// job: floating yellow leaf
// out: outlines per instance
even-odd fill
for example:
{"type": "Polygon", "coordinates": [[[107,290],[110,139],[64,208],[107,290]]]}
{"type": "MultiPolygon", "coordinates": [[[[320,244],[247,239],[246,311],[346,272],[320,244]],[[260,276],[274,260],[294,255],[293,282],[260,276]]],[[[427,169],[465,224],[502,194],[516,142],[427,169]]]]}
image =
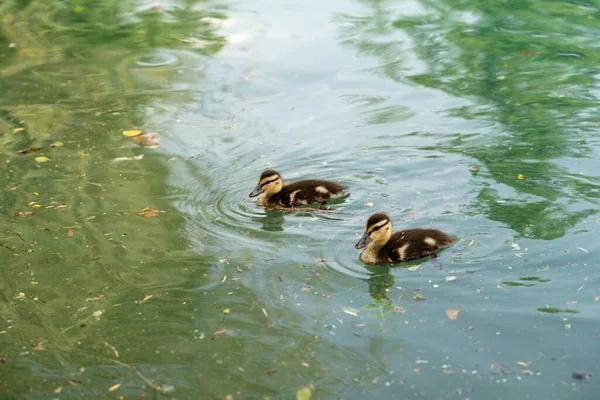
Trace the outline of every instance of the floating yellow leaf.
{"type": "Polygon", "coordinates": [[[224,309],[223,312],[224,315],[226,315],[230,313],[230,310],[228,309],[224,309]]]}
{"type": "Polygon", "coordinates": [[[296,399],[299,400],[310,400],[310,399],[312,395],[312,390],[308,387],[304,387],[297,391],[296,395],[296,399]]]}
{"type": "Polygon", "coordinates": [[[146,295],[142,301],[141,302],[141,303],[145,303],[145,302],[153,297],[153,295],[146,295]]]}
{"type": "Polygon", "coordinates": [[[110,392],[117,390],[121,385],[120,383],[118,384],[116,384],[110,387],[108,390],[110,392]]]}
{"type": "Polygon", "coordinates": [[[139,212],[139,215],[144,217],[147,218],[154,217],[158,215],[162,212],[160,210],[148,207],[146,207],[139,212]]]}
{"type": "Polygon", "coordinates": [[[43,163],[51,160],[47,157],[43,156],[40,156],[35,158],[35,161],[39,163],[43,163]]]}
{"type": "Polygon", "coordinates": [[[123,135],[130,137],[136,136],[142,133],[142,131],[140,130],[126,130],[128,131],[123,131],[123,135]]]}
{"type": "Polygon", "coordinates": [[[521,174],[520,173],[517,177],[518,180],[523,180],[524,178],[525,177],[521,174]]]}
{"type": "Polygon", "coordinates": [[[60,147],[64,146],[64,143],[59,141],[53,143],[52,142],[51,147],[60,147]]]}
{"type": "Polygon", "coordinates": [[[21,299],[25,298],[25,294],[22,292],[21,292],[16,296],[15,295],[14,299],[21,299]]]}

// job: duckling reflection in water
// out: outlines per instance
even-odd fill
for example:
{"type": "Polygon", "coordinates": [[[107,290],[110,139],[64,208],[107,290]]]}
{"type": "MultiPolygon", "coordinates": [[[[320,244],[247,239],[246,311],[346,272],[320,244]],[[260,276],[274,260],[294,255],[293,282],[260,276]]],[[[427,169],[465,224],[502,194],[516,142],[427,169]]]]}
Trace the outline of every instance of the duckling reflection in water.
{"type": "Polygon", "coordinates": [[[390,266],[369,266],[365,268],[371,273],[368,279],[367,279],[369,294],[377,304],[386,301],[391,304],[392,302],[388,296],[388,291],[394,286],[394,278],[390,271],[390,266]]]}
{"type": "Polygon", "coordinates": [[[433,259],[437,256],[434,251],[451,246],[457,242],[457,238],[435,229],[410,229],[392,233],[392,224],[388,215],[384,213],[375,213],[368,219],[363,236],[355,246],[356,249],[366,248],[360,255],[360,259],[367,264],[390,264],[420,258],[431,255],[433,259]]]}
{"type": "Polygon", "coordinates": [[[266,170],[261,175],[259,179],[258,184],[255,188],[248,196],[252,198],[263,194],[258,200],[258,204],[264,207],[290,207],[320,203],[320,208],[324,209],[328,200],[337,198],[343,196],[345,187],[333,182],[322,180],[304,180],[284,185],[283,180],[280,174],[273,170],[266,170]]]}

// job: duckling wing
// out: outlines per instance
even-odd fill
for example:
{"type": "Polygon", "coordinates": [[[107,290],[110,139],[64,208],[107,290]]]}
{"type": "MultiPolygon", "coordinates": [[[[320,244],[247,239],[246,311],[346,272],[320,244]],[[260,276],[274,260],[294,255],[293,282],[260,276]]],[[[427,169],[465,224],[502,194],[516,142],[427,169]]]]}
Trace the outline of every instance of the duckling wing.
{"type": "Polygon", "coordinates": [[[342,196],[343,194],[344,187],[333,182],[321,180],[305,180],[292,183],[285,186],[280,193],[285,197],[288,205],[303,205],[317,203],[321,203],[334,198],[342,196]]]}
{"type": "Polygon", "coordinates": [[[448,247],[455,243],[458,239],[438,230],[432,229],[411,229],[393,233],[385,247],[386,251],[389,258],[397,262],[421,258],[429,255],[442,248],[448,247]]]}

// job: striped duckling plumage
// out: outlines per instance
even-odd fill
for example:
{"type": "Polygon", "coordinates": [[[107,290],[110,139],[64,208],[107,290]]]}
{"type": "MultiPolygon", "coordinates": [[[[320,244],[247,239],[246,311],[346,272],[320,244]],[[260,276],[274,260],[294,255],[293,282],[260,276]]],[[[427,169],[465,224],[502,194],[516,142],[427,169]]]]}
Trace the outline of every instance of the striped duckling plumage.
{"type": "Polygon", "coordinates": [[[262,195],[257,202],[264,207],[291,207],[319,203],[323,209],[328,200],[337,198],[343,196],[345,187],[333,182],[322,180],[303,180],[284,185],[283,179],[279,173],[273,170],[266,170],[261,174],[257,186],[249,195],[250,198],[262,195]]]}
{"type": "Polygon", "coordinates": [[[435,229],[409,229],[392,233],[392,224],[388,215],[384,213],[375,213],[368,219],[364,234],[355,247],[359,249],[366,248],[359,257],[365,264],[389,264],[416,259],[431,255],[435,257],[435,251],[455,244],[458,240],[457,238],[435,229]]]}

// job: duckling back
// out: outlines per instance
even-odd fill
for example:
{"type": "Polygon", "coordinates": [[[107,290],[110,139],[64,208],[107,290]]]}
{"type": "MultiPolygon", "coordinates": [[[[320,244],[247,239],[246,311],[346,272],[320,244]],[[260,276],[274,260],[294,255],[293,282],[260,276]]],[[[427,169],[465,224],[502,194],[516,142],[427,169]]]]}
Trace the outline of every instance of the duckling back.
{"type": "Polygon", "coordinates": [[[285,185],[280,192],[275,194],[268,199],[269,204],[286,207],[313,204],[318,203],[322,204],[329,200],[343,196],[345,187],[333,182],[322,180],[303,180],[285,185]]]}
{"type": "Polygon", "coordinates": [[[391,237],[387,244],[381,249],[380,254],[383,258],[387,258],[392,262],[398,262],[416,259],[431,255],[436,251],[454,245],[458,240],[457,238],[435,229],[409,229],[403,231],[395,232],[391,237]]]}

